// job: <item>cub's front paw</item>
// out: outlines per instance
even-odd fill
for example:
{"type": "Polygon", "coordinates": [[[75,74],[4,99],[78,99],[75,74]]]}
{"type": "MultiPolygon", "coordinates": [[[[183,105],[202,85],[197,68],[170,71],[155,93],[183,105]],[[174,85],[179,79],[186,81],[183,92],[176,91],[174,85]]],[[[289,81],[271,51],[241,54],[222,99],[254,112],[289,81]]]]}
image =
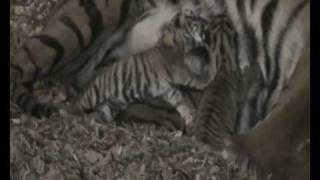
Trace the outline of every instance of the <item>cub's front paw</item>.
{"type": "Polygon", "coordinates": [[[184,134],[191,134],[193,132],[195,124],[194,121],[195,123],[195,111],[191,111],[191,109],[185,117],[184,120],[185,120],[184,123],[184,134]]]}
{"type": "MultiPolygon", "coordinates": [[[[251,179],[253,176],[256,177],[262,178],[260,169],[257,163],[254,159],[246,149],[243,143],[241,140],[234,138],[235,139],[230,138],[226,138],[224,141],[224,147],[222,148],[221,155],[228,163],[237,173],[238,174],[242,177],[238,179],[251,179]]],[[[264,179],[268,179],[267,177],[263,177],[264,179]]]]}

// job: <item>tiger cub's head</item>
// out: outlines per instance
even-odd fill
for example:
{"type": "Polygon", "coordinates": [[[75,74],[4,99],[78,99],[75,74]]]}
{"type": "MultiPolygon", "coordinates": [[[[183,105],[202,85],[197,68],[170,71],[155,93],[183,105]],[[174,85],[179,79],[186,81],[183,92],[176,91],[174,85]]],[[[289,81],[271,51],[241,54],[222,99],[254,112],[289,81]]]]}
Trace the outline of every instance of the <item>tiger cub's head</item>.
{"type": "Polygon", "coordinates": [[[205,38],[206,32],[208,28],[208,24],[206,20],[196,15],[191,11],[186,10],[178,13],[169,24],[169,25],[164,27],[161,41],[160,45],[163,45],[172,48],[181,50],[186,53],[193,48],[204,45],[202,44],[205,43],[205,38]]]}
{"type": "Polygon", "coordinates": [[[174,80],[173,80],[175,84],[181,84],[182,82],[186,82],[188,86],[195,86],[195,88],[199,88],[199,84],[204,84],[201,82],[207,82],[210,72],[209,68],[211,63],[210,60],[209,53],[204,43],[206,43],[206,38],[208,28],[208,24],[206,20],[192,14],[192,11],[187,11],[185,12],[180,12],[173,20],[164,30],[162,40],[159,46],[166,50],[165,51],[166,57],[164,61],[169,61],[165,63],[167,63],[171,72],[174,74],[174,80]]]}
{"type": "MultiPolygon", "coordinates": [[[[217,73],[222,67],[229,71],[239,71],[239,66],[236,59],[236,50],[237,46],[236,41],[236,32],[233,26],[231,20],[227,16],[223,15],[218,15],[213,17],[208,20],[203,20],[198,28],[194,27],[185,31],[193,33],[193,38],[195,42],[201,42],[187,50],[186,55],[184,61],[188,68],[194,75],[197,78],[201,81],[208,83],[212,81],[217,73]]],[[[191,28],[192,26],[186,26],[191,28]]],[[[198,23],[201,21],[197,21],[198,23]]]]}

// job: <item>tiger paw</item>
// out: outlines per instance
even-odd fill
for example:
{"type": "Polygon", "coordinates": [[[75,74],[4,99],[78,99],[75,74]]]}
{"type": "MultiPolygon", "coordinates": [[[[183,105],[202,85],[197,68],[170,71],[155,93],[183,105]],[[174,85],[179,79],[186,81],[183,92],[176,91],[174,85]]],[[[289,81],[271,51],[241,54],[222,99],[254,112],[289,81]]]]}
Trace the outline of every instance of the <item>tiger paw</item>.
{"type": "Polygon", "coordinates": [[[98,121],[102,121],[100,122],[111,124],[109,123],[114,123],[113,118],[110,114],[100,111],[96,111],[94,114],[94,118],[98,121]]]}
{"type": "Polygon", "coordinates": [[[192,133],[195,125],[194,118],[195,120],[195,111],[192,111],[190,110],[188,115],[185,118],[184,127],[184,131],[183,129],[184,134],[188,134],[187,135],[192,133]]]}
{"type": "Polygon", "coordinates": [[[262,175],[262,170],[246,148],[245,148],[243,143],[240,139],[236,138],[226,138],[224,142],[224,146],[222,149],[221,154],[222,158],[226,160],[231,168],[240,175],[242,176],[238,178],[240,179],[252,179],[249,177],[257,177],[265,179],[269,179],[271,176],[262,175]]]}

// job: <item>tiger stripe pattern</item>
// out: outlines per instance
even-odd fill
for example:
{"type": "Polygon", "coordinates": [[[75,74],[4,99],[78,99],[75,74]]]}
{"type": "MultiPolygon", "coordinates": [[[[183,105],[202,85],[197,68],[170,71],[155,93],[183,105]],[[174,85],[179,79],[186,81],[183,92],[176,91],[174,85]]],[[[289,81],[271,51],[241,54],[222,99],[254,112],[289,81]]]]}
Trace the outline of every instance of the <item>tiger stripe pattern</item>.
{"type": "MultiPolygon", "coordinates": [[[[196,1],[190,0],[192,1],[182,1],[178,8],[170,11],[170,7],[165,6],[162,14],[157,12],[149,11],[146,14],[148,15],[145,21],[136,25],[130,33],[126,34],[121,33],[113,35],[109,40],[97,45],[93,45],[90,50],[80,55],[78,59],[73,63],[69,63],[65,68],[66,68],[65,72],[71,72],[62,76],[69,78],[71,83],[76,84],[73,86],[78,93],[97,75],[101,73],[104,69],[114,62],[120,59],[127,59],[132,55],[148,49],[158,42],[162,35],[162,29],[164,29],[157,26],[165,23],[154,23],[157,21],[161,22],[167,19],[170,20],[177,14],[183,14],[182,19],[185,15],[189,18],[198,16],[194,12],[198,7],[196,1]],[[163,20],[156,20],[160,17],[163,20]],[[81,75],[86,73],[86,76],[81,75]],[[80,62],[87,62],[85,63],[78,63],[80,62]],[[135,36],[131,35],[130,34],[135,34],[135,36]],[[93,53],[89,51],[95,51],[93,53]]],[[[189,27],[192,28],[202,28],[200,27],[189,27]]],[[[166,28],[169,26],[161,26],[166,28]]],[[[196,30],[191,31],[196,33],[196,30]]],[[[201,40],[201,37],[197,38],[201,40]]]]}
{"type": "Polygon", "coordinates": [[[263,120],[268,113],[275,107],[281,93],[290,79],[296,67],[296,65],[303,49],[310,46],[310,0],[237,0],[233,1],[223,0],[212,1],[208,0],[203,0],[204,4],[208,7],[217,6],[224,10],[231,20],[237,33],[238,48],[237,56],[241,69],[258,69],[255,73],[256,80],[249,84],[249,87],[244,104],[236,121],[237,132],[242,133],[255,126],[259,120],[263,120]]]}
{"type": "Polygon", "coordinates": [[[173,25],[164,30],[164,34],[160,44],[153,49],[135,55],[128,59],[124,60],[118,61],[109,67],[91,83],[88,89],[75,103],[76,109],[83,111],[103,111],[106,119],[114,119],[119,110],[124,110],[131,102],[146,101],[153,98],[160,97],[174,107],[185,121],[185,125],[189,126],[193,123],[194,115],[194,104],[179,91],[178,85],[198,89],[203,89],[214,75],[211,70],[214,65],[210,60],[210,55],[206,46],[208,33],[206,33],[207,25],[207,21],[193,17],[186,17],[188,23],[180,24],[179,18],[173,22],[173,25]],[[195,46],[193,48],[190,43],[195,46]],[[196,32],[189,32],[191,30],[196,32]]]}
{"type": "MultiPolygon", "coordinates": [[[[148,15],[143,13],[153,10],[161,16],[164,12],[163,4],[169,5],[170,4],[175,5],[177,2],[166,1],[140,0],[136,1],[128,0],[111,1],[105,0],[62,0],[56,7],[43,31],[36,35],[30,37],[21,49],[10,61],[10,98],[21,107],[22,110],[37,117],[44,116],[49,116],[53,107],[40,103],[32,94],[32,86],[36,80],[46,77],[57,77],[59,80],[65,78],[61,72],[69,69],[63,68],[68,64],[75,59],[79,53],[96,43],[104,42],[101,39],[106,40],[113,36],[113,34],[121,29],[132,27],[134,23],[143,21],[148,15]],[[102,35],[99,42],[95,41],[102,35]]],[[[79,67],[87,66],[85,61],[73,62],[79,67]]],[[[74,74],[77,72],[69,72],[66,74],[74,74]]],[[[134,46],[134,40],[131,45],[134,46]]]]}
{"type": "Polygon", "coordinates": [[[266,117],[265,121],[262,121],[250,131],[246,133],[229,137],[226,141],[226,145],[222,152],[225,158],[231,161],[235,161],[240,164],[247,170],[253,168],[257,168],[263,176],[272,173],[272,179],[308,179],[310,176],[310,49],[306,48],[299,59],[296,70],[288,83],[288,87],[283,91],[278,104],[266,117]],[[280,168],[286,165],[286,171],[280,168]]]}
{"type": "Polygon", "coordinates": [[[197,108],[195,123],[195,126],[191,132],[193,134],[200,140],[211,145],[213,147],[221,147],[224,138],[235,134],[235,121],[239,107],[239,99],[242,80],[241,71],[236,57],[237,47],[237,39],[236,32],[229,18],[224,15],[218,15],[213,17],[210,27],[210,39],[215,42],[213,43],[216,47],[214,53],[213,59],[216,63],[216,74],[214,78],[204,90],[197,108]]]}

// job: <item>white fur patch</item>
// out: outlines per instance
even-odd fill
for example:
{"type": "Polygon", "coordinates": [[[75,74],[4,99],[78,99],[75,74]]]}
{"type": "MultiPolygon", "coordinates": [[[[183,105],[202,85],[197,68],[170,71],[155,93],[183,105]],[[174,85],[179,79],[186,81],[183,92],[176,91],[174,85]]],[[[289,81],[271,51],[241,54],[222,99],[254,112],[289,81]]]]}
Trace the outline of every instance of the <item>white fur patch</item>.
{"type": "Polygon", "coordinates": [[[162,4],[161,4],[155,9],[151,11],[151,15],[135,25],[132,30],[129,39],[129,50],[130,54],[135,54],[146,50],[151,48],[155,46],[162,35],[162,27],[169,23],[176,14],[178,12],[178,8],[173,6],[174,5],[168,5],[164,3],[162,4]]]}
{"type": "Polygon", "coordinates": [[[228,154],[227,149],[226,151],[225,149],[220,152],[220,153],[223,159],[225,159],[225,160],[229,158],[229,152],[228,154]]]}

